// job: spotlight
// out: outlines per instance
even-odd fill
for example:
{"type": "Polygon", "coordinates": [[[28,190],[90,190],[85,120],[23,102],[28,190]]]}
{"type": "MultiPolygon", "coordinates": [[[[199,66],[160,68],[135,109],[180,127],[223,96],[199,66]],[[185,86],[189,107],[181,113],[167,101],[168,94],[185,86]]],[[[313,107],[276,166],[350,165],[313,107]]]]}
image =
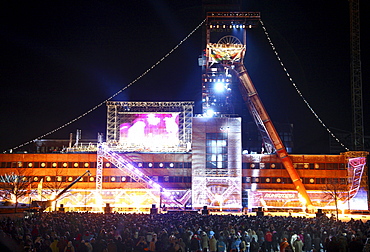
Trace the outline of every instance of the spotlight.
{"type": "Polygon", "coordinates": [[[206,112],[205,116],[208,117],[213,117],[215,113],[214,110],[210,109],[209,108],[206,112]]]}
{"type": "Polygon", "coordinates": [[[216,82],[214,86],[215,90],[218,92],[223,92],[225,90],[225,86],[223,82],[216,82]]]}

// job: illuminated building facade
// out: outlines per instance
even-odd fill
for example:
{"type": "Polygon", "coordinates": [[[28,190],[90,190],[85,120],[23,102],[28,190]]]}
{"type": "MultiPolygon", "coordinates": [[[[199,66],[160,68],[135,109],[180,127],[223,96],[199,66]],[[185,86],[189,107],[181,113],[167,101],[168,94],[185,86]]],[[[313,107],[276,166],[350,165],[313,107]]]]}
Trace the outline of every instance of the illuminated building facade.
{"type": "Polygon", "coordinates": [[[67,210],[82,211],[147,211],[158,206],[163,210],[201,209],[206,206],[215,211],[252,209],[261,207],[272,210],[302,210],[308,206],[325,209],[334,209],[335,202],[326,196],[328,185],[335,185],[339,188],[340,208],[354,210],[368,210],[368,191],[366,159],[368,152],[347,152],[336,155],[287,155],[290,146],[285,146],[263,106],[243,64],[246,42],[246,31],[258,23],[260,13],[254,12],[207,13],[205,54],[200,61],[203,69],[202,80],[202,115],[193,115],[193,102],[107,102],[107,132],[105,142],[100,134],[97,142],[88,145],[81,142],[67,147],[60,153],[0,154],[0,176],[14,172],[25,176],[27,180],[32,182],[29,194],[21,199],[26,202],[30,200],[52,200],[57,192],[65,188],[88,170],[92,176],[84,176],[57,201],[67,210]],[[242,118],[233,113],[231,91],[236,85],[239,89],[259,131],[261,142],[264,149],[262,154],[242,153],[242,118]]]}
{"type": "MultiPolygon", "coordinates": [[[[87,170],[91,170],[91,176],[85,176],[61,197],[57,204],[63,204],[67,211],[103,211],[106,204],[110,204],[113,211],[149,211],[153,204],[164,206],[168,209],[192,208],[192,191],[194,185],[192,165],[196,166],[203,162],[204,153],[199,155],[191,152],[163,153],[146,153],[134,152],[118,154],[131,160],[137,169],[167,190],[161,194],[160,190],[153,188],[118,168],[114,163],[104,159],[102,164],[101,187],[98,191],[98,156],[95,152],[87,153],[78,153],[0,154],[0,167],[1,175],[13,172],[25,175],[32,183],[30,196],[32,200],[46,200],[53,199],[53,191],[60,190],[66,187],[87,170]]],[[[291,155],[293,163],[301,177],[314,206],[323,209],[335,209],[333,200],[327,197],[325,189],[328,184],[345,185],[347,189],[341,203],[341,208],[353,210],[367,210],[368,189],[366,165],[362,157],[369,153],[348,152],[337,155],[291,155]]],[[[241,193],[242,207],[250,209],[261,207],[271,210],[302,210],[302,204],[289,176],[276,154],[245,154],[237,153],[241,159],[241,190],[232,196],[238,198],[241,193]]],[[[213,196],[206,199],[198,198],[199,206],[206,202],[212,209],[235,210],[234,207],[226,207],[226,203],[220,205],[222,192],[218,187],[222,187],[222,183],[217,182],[217,186],[210,187],[213,196]]],[[[210,174],[213,180],[217,180],[217,174],[210,174]]],[[[28,203],[30,199],[27,195],[22,201],[28,203]]]]}
{"type": "Polygon", "coordinates": [[[198,208],[205,206],[212,208],[241,209],[242,205],[241,184],[242,180],[241,157],[241,118],[215,117],[199,117],[193,118],[192,165],[192,206],[198,208]]]}

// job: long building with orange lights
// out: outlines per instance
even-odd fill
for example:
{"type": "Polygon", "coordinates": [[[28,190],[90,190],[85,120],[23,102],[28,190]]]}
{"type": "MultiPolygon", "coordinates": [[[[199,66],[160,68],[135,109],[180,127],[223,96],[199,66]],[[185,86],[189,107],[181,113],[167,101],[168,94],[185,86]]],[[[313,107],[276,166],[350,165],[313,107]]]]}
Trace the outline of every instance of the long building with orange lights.
{"type": "MultiPolygon", "coordinates": [[[[117,110],[115,114],[120,114],[115,140],[96,144],[81,143],[58,153],[12,154],[0,154],[0,167],[1,175],[15,173],[26,177],[31,183],[30,194],[23,198],[23,202],[36,201],[54,200],[56,194],[69,185],[89,169],[91,175],[83,177],[56,202],[68,211],[103,211],[108,205],[112,211],[149,211],[154,205],[168,210],[201,209],[205,207],[212,211],[251,211],[261,208],[271,211],[302,211],[306,207],[279,157],[275,154],[242,154],[240,117],[193,117],[192,112],[192,103],[144,102],[110,102],[107,111],[117,110]],[[172,143],[164,141],[151,141],[157,133],[166,140],[168,131],[157,127],[160,121],[175,115],[177,128],[184,129],[172,143]],[[139,139],[137,132],[130,142],[123,126],[148,123],[151,117],[157,118],[157,126],[150,130],[139,139]],[[140,105],[145,105],[147,111],[134,112],[140,110],[140,105]],[[99,148],[109,148],[108,152],[100,152],[99,148]],[[129,113],[118,112],[125,108],[129,113]],[[110,156],[109,151],[115,154],[110,156]]],[[[341,188],[341,208],[347,210],[367,210],[367,176],[365,158],[367,152],[347,152],[337,155],[289,155],[315,208],[335,210],[334,200],[328,196],[328,185],[334,184],[341,188]]],[[[109,128],[114,131],[115,126],[110,125],[109,128]]]]}

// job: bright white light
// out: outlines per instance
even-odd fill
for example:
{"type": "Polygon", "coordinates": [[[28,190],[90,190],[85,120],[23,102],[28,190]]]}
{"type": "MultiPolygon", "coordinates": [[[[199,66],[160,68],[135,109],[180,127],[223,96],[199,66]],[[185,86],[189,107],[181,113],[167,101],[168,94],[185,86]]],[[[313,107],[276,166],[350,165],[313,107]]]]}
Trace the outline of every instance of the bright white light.
{"type": "Polygon", "coordinates": [[[225,84],[222,82],[216,82],[214,87],[217,92],[223,92],[225,89],[225,84]]]}
{"type": "Polygon", "coordinates": [[[212,109],[210,109],[206,111],[206,116],[209,117],[213,117],[215,113],[212,109]]]}
{"type": "Polygon", "coordinates": [[[163,194],[165,197],[170,197],[171,195],[172,194],[168,191],[164,191],[163,194]]]}
{"type": "Polygon", "coordinates": [[[154,188],[158,190],[161,189],[161,186],[158,184],[154,182],[152,182],[153,189],[154,188]]]}
{"type": "Polygon", "coordinates": [[[257,189],[257,184],[256,183],[252,183],[251,186],[251,191],[256,191],[257,189]]]}
{"type": "Polygon", "coordinates": [[[260,175],[260,170],[258,169],[252,169],[252,176],[255,177],[259,177],[260,175]]]}

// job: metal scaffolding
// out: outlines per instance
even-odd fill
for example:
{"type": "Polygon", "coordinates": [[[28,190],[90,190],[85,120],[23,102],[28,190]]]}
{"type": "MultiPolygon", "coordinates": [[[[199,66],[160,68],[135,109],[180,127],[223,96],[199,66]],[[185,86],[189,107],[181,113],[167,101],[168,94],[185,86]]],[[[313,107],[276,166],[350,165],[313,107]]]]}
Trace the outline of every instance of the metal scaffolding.
{"type": "MultiPolygon", "coordinates": [[[[139,114],[142,113],[179,113],[179,146],[172,146],[171,151],[177,152],[188,151],[190,146],[192,133],[192,122],[194,102],[138,102],[116,101],[109,101],[107,104],[107,132],[106,141],[111,147],[115,146],[116,150],[125,151],[125,147],[121,146],[120,135],[120,124],[131,115],[135,113],[139,114]]],[[[166,151],[164,148],[157,151],[166,151]]]]}

